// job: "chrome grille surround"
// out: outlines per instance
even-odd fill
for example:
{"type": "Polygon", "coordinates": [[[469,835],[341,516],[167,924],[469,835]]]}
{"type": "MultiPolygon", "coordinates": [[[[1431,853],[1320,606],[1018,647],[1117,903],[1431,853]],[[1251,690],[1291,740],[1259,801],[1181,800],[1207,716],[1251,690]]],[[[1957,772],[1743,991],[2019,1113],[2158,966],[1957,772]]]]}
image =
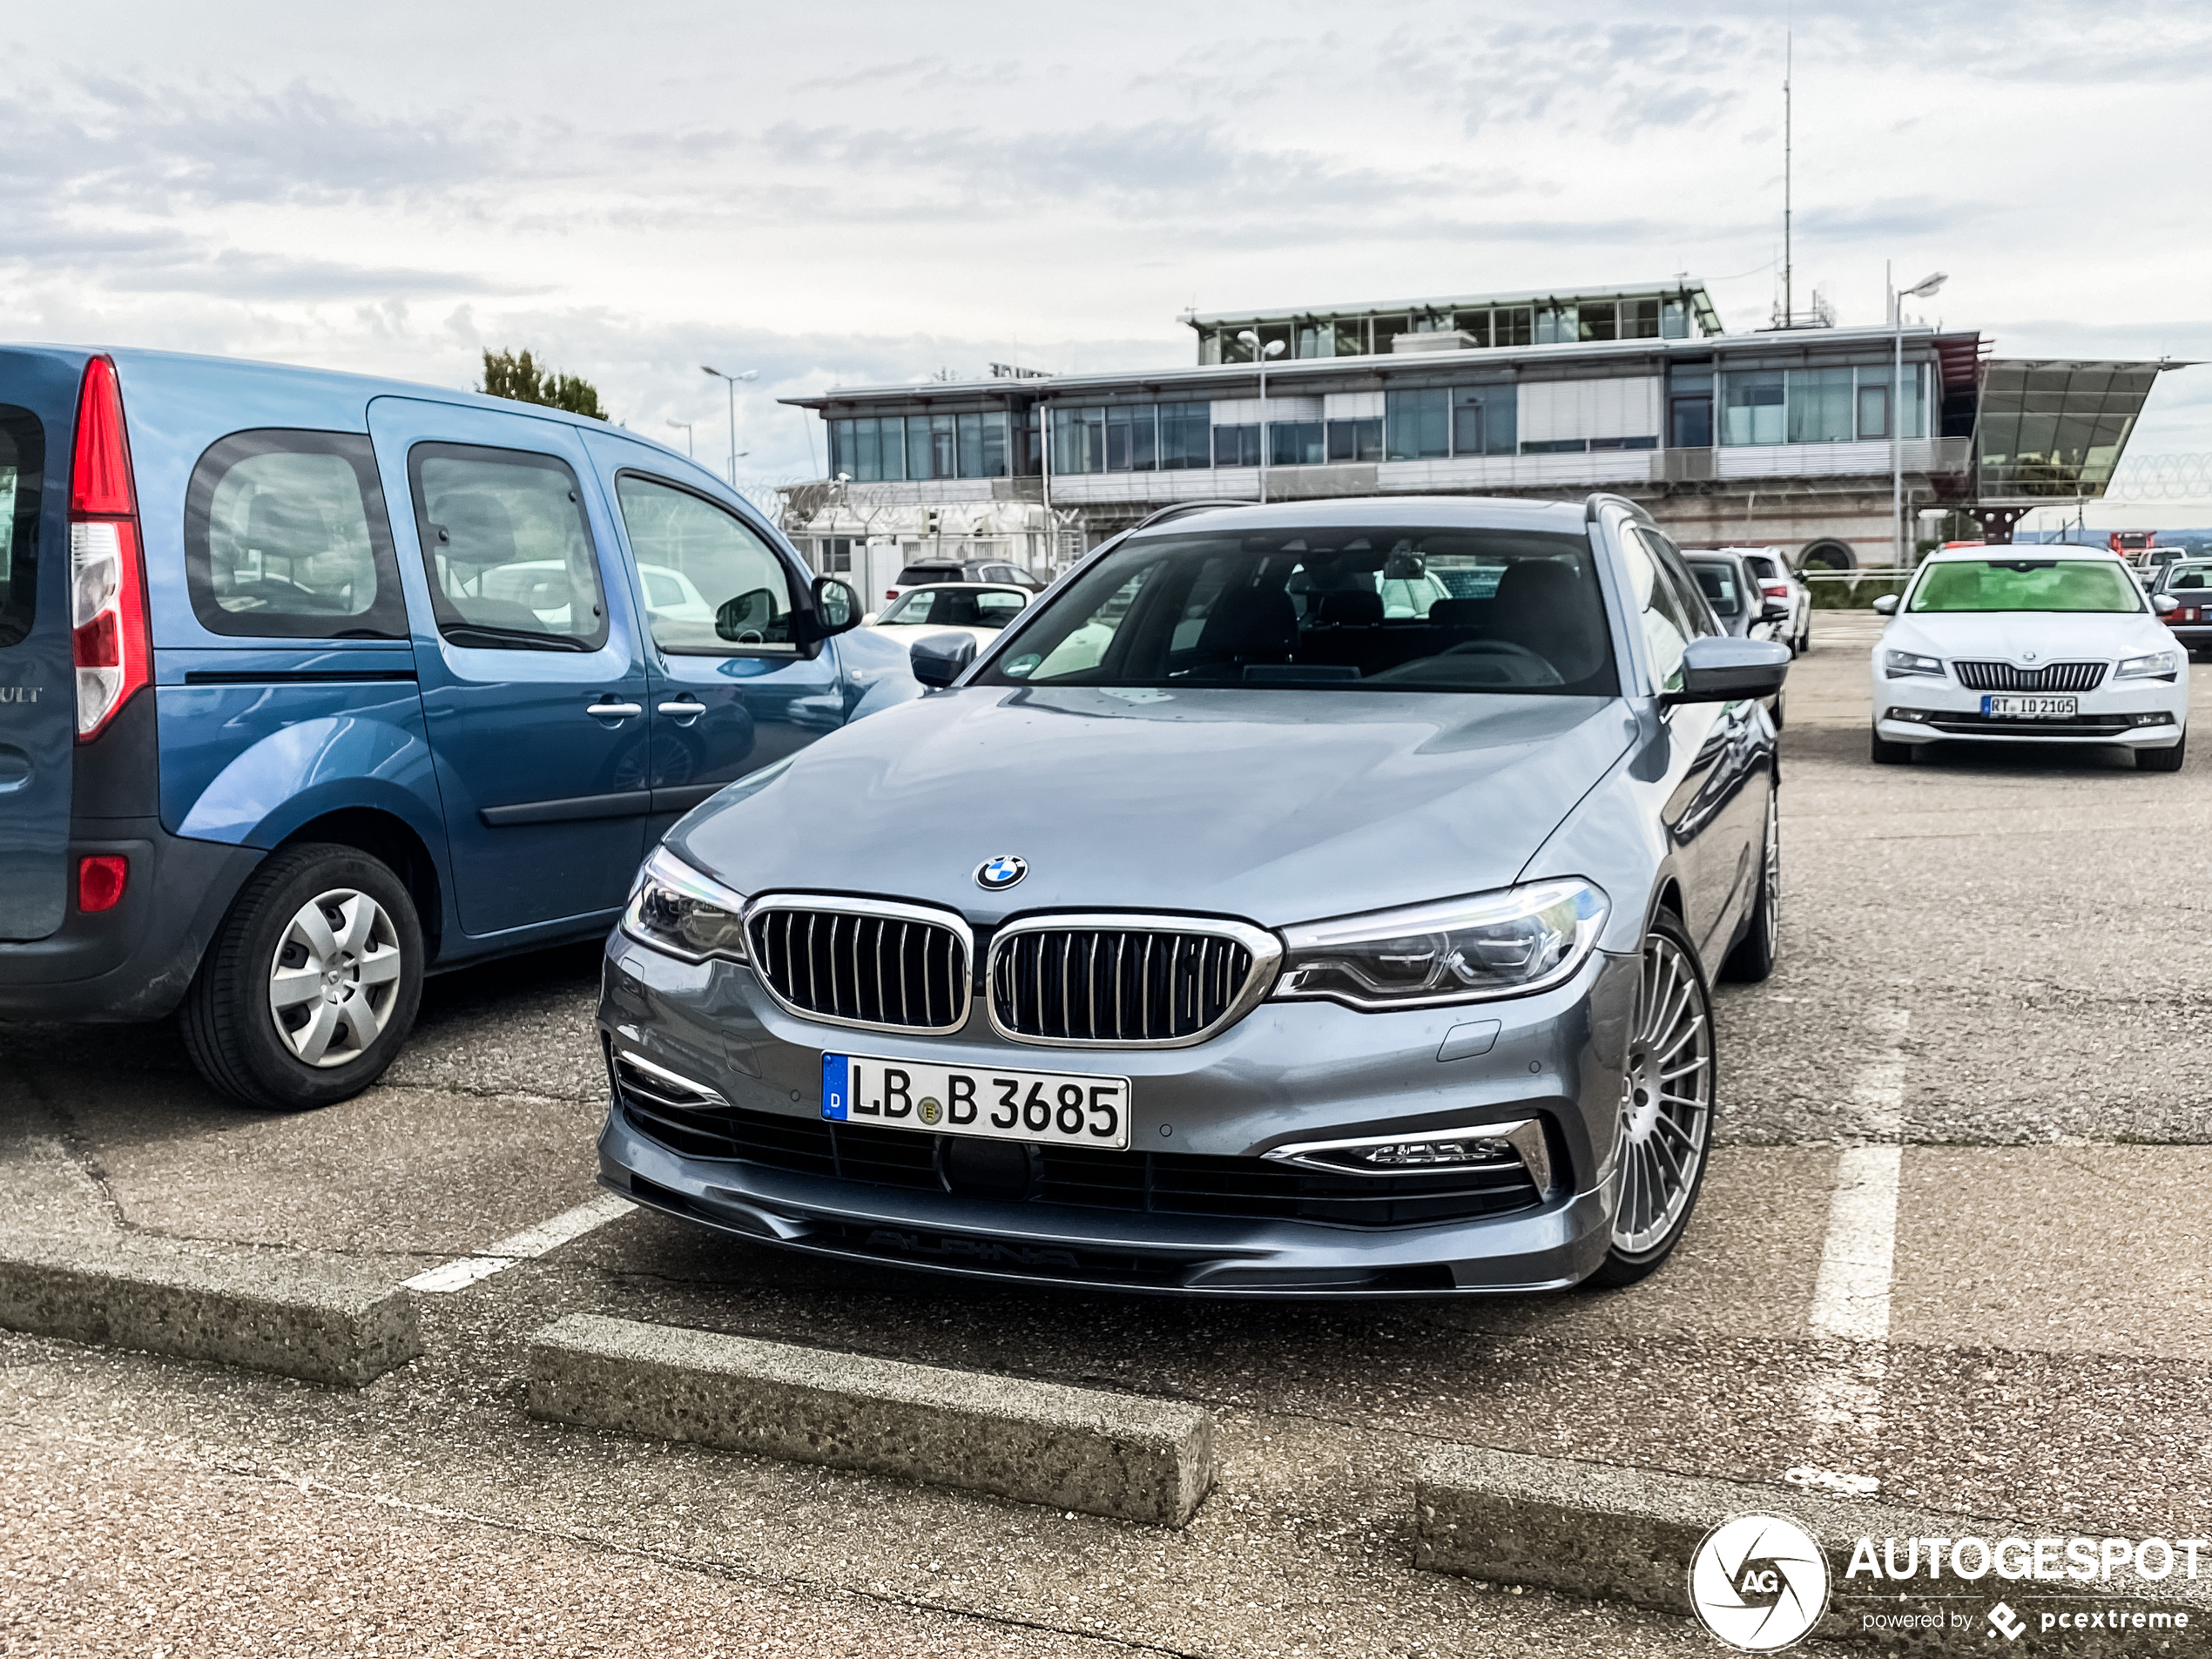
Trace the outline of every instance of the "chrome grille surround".
{"type": "Polygon", "coordinates": [[[1062,913],[1029,916],[1001,926],[992,937],[986,977],[986,1006],[994,1031],[1011,1042],[1040,1047],[1089,1049],[1177,1049],[1204,1042],[1250,1013],[1271,988],[1285,952],[1279,938],[1265,929],[1230,919],[1122,913],[1062,913]]]}
{"type": "Polygon", "coordinates": [[[968,922],[954,911],[890,900],[807,894],[772,894],[756,897],[745,908],[744,921],[748,949],[759,980],[781,1008],[799,1018],[857,1029],[894,1033],[951,1034],[966,1025],[972,1006],[974,938],[968,922]]]}
{"type": "Polygon", "coordinates": [[[2000,661],[1954,660],[1952,665],[1962,687],[1977,691],[2084,692],[2096,689],[2103,681],[2108,664],[2101,661],[2073,661],[2052,663],[2039,668],[2024,668],[2000,661]]]}

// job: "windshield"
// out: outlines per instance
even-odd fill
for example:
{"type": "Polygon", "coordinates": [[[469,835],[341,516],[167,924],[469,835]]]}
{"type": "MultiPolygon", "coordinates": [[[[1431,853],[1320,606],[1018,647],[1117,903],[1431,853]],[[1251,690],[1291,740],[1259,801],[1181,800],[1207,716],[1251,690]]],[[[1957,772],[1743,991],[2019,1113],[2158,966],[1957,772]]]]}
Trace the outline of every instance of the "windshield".
{"type": "Polygon", "coordinates": [[[1972,612],[2014,611],[2117,613],[2141,611],[2142,600],[2131,578],[2117,563],[2105,560],[2021,559],[1945,561],[1926,567],[1907,608],[1913,612],[1972,612]]]}
{"type": "Polygon", "coordinates": [[[1003,626],[1024,606],[1025,595],[1014,590],[964,586],[919,589],[906,593],[878,618],[879,625],[927,625],[995,629],[1003,626]]]}
{"type": "Polygon", "coordinates": [[[1222,685],[1312,690],[1617,695],[1617,684],[1593,556],[1586,536],[1513,529],[1349,528],[1149,536],[1131,539],[1089,568],[1026,626],[1011,652],[978,675],[977,684],[1131,686],[1222,685]]]}
{"type": "Polygon", "coordinates": [[[1692,568],[1703,593],[1717,616],[1731,617],[1741,610],[1741,598],[1732,567],[1719,563],[1692,562],[1692,568]]]}

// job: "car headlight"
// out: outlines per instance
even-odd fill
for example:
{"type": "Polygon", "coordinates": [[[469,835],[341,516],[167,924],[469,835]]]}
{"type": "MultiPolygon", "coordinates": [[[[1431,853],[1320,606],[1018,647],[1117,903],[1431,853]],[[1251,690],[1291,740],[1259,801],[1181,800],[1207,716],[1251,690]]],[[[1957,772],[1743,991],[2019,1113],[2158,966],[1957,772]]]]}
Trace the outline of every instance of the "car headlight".
{"type": "Polygon", "coordinates": [[[2114,678],[2151,678],[2174,680],[2179,672],[2180,653],[2174,651],[2164,651],[2120,660],[2114,673],[2114,678]]]}
{"type": "Polygon", "coordinates": [[[1891,649],[1885,652],[1885,677],[1892,678],[1922,676],[1941,678],[1946,677],[1946,669],[1942,659],[1901,650],[1891,649]]]}
{"type": "Polygon", "coordinates": [[[1594,947],[1610,905],[1602,890],[1584,880],[1566,878],[1465,898],[1286,928],[1285,965],[1272,995],[1278,999],[1328,999],[1360,1009],[1385,1009],[1480,1000],[1537,991],[1571,977],[1594,947]]]}
{"type": "Polygon", "coordinates": [[[746,896],[714,881],[661,846],[646,860],[640,872],[621,924],[624,932],[640,942],[691,962],[716,957],[741,962],[747,958],[741,916],[746,896]]]}

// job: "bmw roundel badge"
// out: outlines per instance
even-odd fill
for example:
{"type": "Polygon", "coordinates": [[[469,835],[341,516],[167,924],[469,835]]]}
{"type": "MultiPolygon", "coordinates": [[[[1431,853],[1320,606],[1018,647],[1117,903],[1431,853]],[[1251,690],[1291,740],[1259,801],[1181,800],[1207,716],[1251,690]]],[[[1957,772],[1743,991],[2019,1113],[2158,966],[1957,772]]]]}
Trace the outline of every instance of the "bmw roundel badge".
{"type": "Polygon", "coordinates": [[[1023,858],[1003,855],[988,860],[978,867],[974,877],[979,886],[988,890],[1001,890],[1017,884],[1026,876],[1028,867],[1023,858]]]}

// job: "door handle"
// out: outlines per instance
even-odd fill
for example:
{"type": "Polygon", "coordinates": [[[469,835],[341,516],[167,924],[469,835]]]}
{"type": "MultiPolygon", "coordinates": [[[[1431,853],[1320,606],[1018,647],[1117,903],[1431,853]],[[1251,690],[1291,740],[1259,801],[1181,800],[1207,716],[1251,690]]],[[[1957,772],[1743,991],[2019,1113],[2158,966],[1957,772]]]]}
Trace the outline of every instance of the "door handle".
{"type": "Polygon", "coordinates": [[[642,705],[631,702],[600,701],[587,707],[587,715],[604,719],[619,719],[641,715],[644,711],[642,705]]]}
{"type": "Polygon", "coordinates": [[[695,719],[705,711],[705,705],[695,700],[684,699],[661,703],[657,705],[657,711],[661,715],[681,720],[695,719]]]}

